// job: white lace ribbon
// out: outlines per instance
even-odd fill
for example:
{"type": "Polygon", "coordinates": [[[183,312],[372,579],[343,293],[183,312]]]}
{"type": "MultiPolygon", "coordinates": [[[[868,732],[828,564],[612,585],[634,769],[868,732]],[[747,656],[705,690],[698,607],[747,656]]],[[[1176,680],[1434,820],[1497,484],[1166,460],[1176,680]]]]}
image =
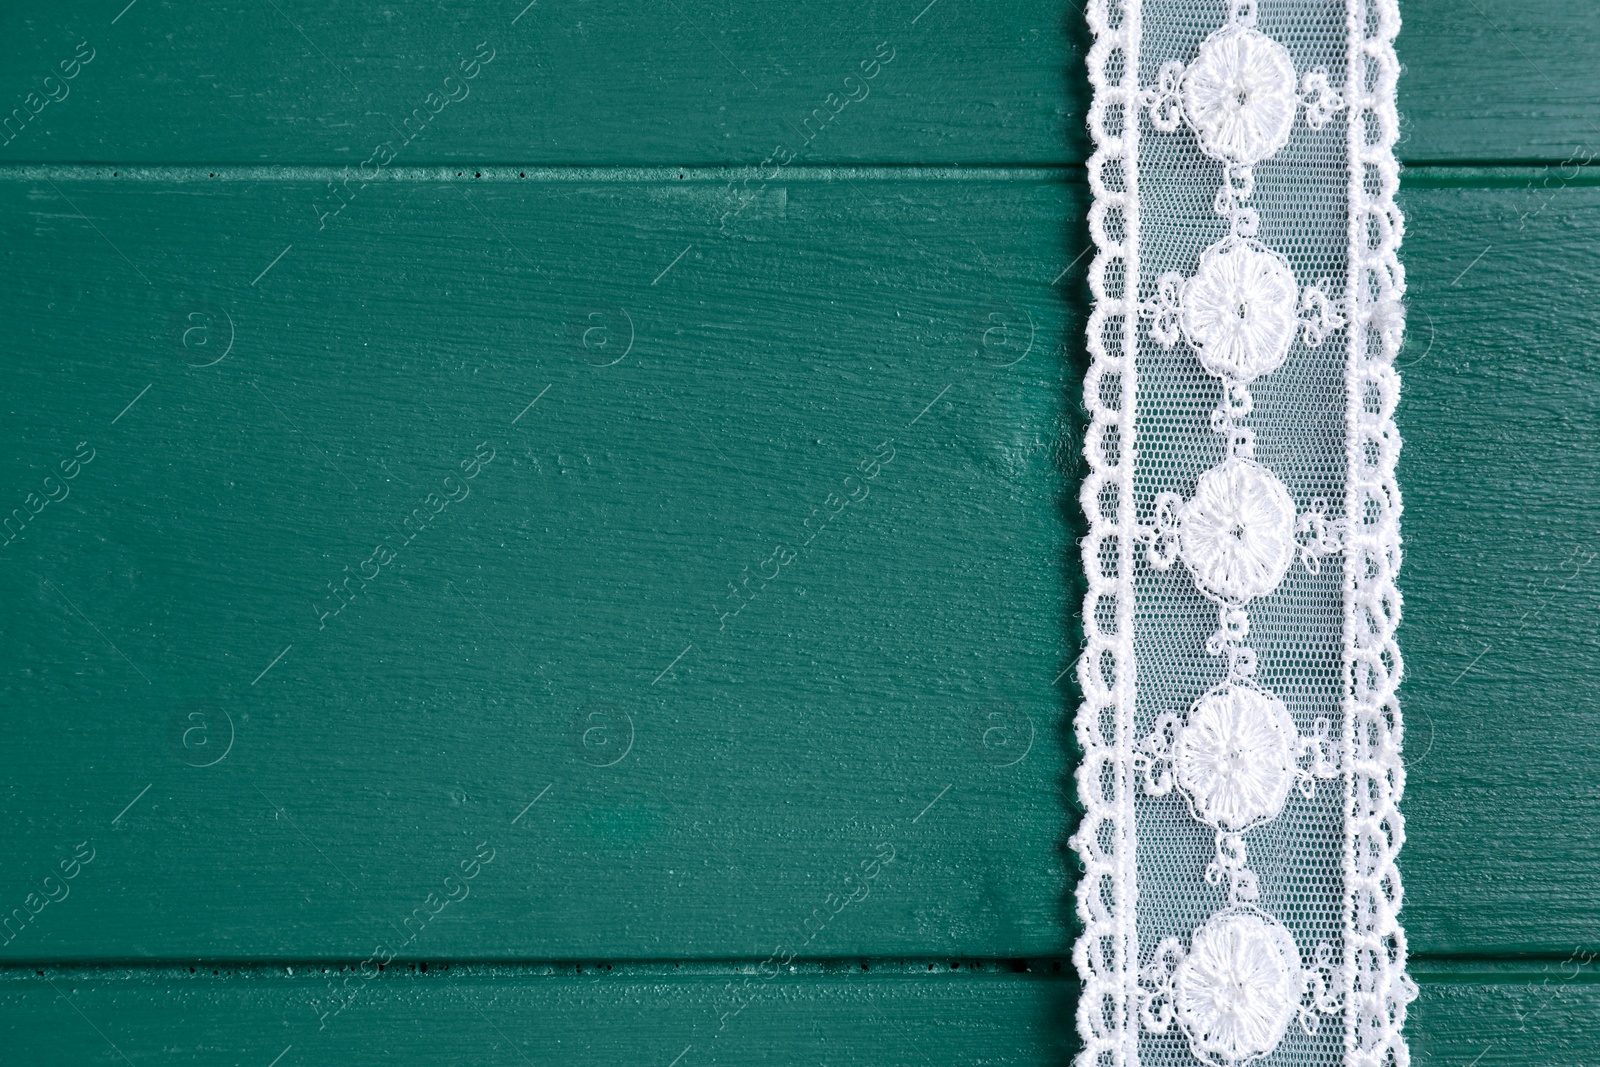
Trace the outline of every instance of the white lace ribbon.
{"type": "Polygon", "coordinates": [[[1414,988],[1406,974],[1396,854],[1402,843],[1398,625],[1400,609],[1395,356],[1403,327],[1395,99],[1395,0],[1279,0],[1258,10],[1255,0],[1091,0],[1091,231],[1098,253],[1090,271],[1087,474],[1080,496],[1091,525],[1083,548],[1088,580],[1077,734],[1085,755],[1076,782],[1085,813],[1074,841],[1085,870],[1078,894],[1081,1066],[1275,1063],[1407,1064],[1402,1028],[1414,988]]]}

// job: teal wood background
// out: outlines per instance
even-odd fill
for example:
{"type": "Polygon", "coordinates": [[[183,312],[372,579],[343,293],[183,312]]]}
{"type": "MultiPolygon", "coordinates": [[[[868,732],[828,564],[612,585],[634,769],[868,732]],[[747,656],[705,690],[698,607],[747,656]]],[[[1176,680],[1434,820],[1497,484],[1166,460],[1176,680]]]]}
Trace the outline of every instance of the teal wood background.
{"type": "MultiPolygon", "coordinates": [[[[24,909],[0,947],[0,1060],[33,1063],[678,1062],[1063,1064],[1072,1054],[1069,667],[1075,654],[1077,405],[1084,303],[1082,17],[1068,4],[517,3],[458,12],[410,6],[122,1],[78,9],[13,4],[0,13],[0,98],[24,109],[0,137],[0,307],[5,315],[0,583],[0,913],[24,909]]],[[[1600,1063],[1600,793],[1595,790],[1600,415],[1592,347],[1600,253],[1595,12],[1563,0],[1508,7],[1412,0],[1401,39],[1410,332],[1402,362],[1408,754],[1407,924],[1420,989],[1409,1032],[1418,1063],[1600,1063]]]]}

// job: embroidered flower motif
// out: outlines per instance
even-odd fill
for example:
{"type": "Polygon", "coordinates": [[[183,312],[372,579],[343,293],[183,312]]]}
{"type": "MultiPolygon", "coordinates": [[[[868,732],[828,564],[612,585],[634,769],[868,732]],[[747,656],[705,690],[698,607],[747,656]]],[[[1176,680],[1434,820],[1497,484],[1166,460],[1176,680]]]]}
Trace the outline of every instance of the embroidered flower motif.
{"type": "Polygon", "coordinates": [[[1183,286],[1180,321],[1185,335],[1205,370],[1225,380],[1247,382],[1277,369],[1284,362],[1300,323],[1297,315],[1299,291],[1287,259],[1253,240],[1229,238],[1206,249],[1201,255],[1196,275],[1183,286]]]}
{"type": "Polygon", "coordinates": [[[1182,508],[1181,554],[1202,589],[1229,602],[1241,603],[1273,591],[1284,578],[1298,548],[1294,535],[1295,507],[1285,486],[1270,470],[1251,460],[1234,457],[1200,475],[1194,495],[1182,508]]]}
{"type": "Polygon", "coordinates": [[[1231,25],[1208,37],[1185,73],[1181,85],[1185,116],[1196,133],[1204,153],[1231,164],[1248,166],[1276,154],[1287,142],[1300,102],[1296,92],[1296,78],[1291,59],[1283,47],[1257,30],[1231,25]]]}
{"type": "Polygon", "coordinates": [[[1187,797],[1196,818],[1215,828],[1236,833],[1277,817],[1300,773],[1297,760],[1300,738],[1284,703],[1275,696],[1250,687],[1230,684],[1202,696],[1191,710],[1173,745],[1172,761],[1177,783],[1187,797]]]}
{"type": "Polygon", "coordinates": [[[1187,1034],[1193,1054],[1207,1063],[1237,1065],[1267,1054],[1277,1047],[1298,1011],[1308,983],[1293,938],[1280,923],[1254,910],[1236,909],[1218,913],[1195,931],[1188,954],[1177,964],[1170,983],[1177,1020],[1187,1034]]]}

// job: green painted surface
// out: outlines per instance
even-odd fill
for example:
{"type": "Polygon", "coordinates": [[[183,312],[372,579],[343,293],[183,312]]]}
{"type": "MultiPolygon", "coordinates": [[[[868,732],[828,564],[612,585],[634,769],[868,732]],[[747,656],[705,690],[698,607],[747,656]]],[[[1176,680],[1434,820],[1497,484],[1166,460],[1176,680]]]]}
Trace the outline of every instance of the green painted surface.
{"type": "Polygon", "coordinates": [[[1406,442],[1398,469],[1405,502],[1404,625],[1408,842],[1402,855],[1408,935],[1422,950],[1470,955],[1481,951],[1566,953],[1600,946],[1600,793],[1589,770],[1600,760],[1600,629],[1595,625],[1600,604],[1600,367],[1590,354],[1600,322],[1593,299],[1600,276],[1600,188],[1565,186],[1556,168],[1507,188],[1497,175],[1463,175],[1488,188],[1420,189],[1403,195],[1410,304],[1399,423],[1406,442]]]}
{"type": "Polygon", "coordinates": [[[558,975],[481,972],[386,975],[367,984],[355,976],[304,972],[228,977],[199,974],[129,982],[48,973],[0,983],[0,1041],[27,1040],[21,1026],[42,1023],[66,1035],[54,1062],[100,1062],[121,1054],[134,1064],[267,1063],[287,1049],[283,1063],[353,1063],[616,1064],[721,1063],[910,1065],[947,1062],[1037,1066],[1059,1062],[1070,1047],[1073,986],[1065,972],[970,974],[941,962],[931,974],[924,963],[903,973],[862,972],[858,964],[769,980],[725,967],[687,974],[635,969],[624,973],[566,968],[558,975]],[[99,1035],[72,1011],[74,1007],[103,1031],[99,1035]]]}
{"type": "MultiPolygon", "coordinates": [[[[32,1062],[200,1065],[217,1063],[268,1064],[279,1054],[288,1062],[546,1064],[678,1063],[917,1065],[948,1063],[1049,1067],[1066,1064],[1077,1047],[1071,1021],[1075,992],[1069,964],[978,966],[942,960],[934,963],[847,962],[764,978],[758,967],[577,964],[519,969],[461,966],[400,971],[367,981],[358,974],[292,965],[238,969],[200,966],[133,973],[53,969],[0,978],[0,1044],[33,1050],[42,1031],[50,1042],[32,1062]]],[[[1412,1062],[1514,1067],[1530,1064],[1592,1064],[1600,1025],[1600,983],[1592,962],[1574,958],[1532,965],[1418,969],[1419,998],[1411,1008],[1412,1062]]]]}
{"type": "MultiPolygon", "coordinates": [[[[0,87],[19,103],[52,68],[75,75],[0,151],[0,306],[5,312],[0,471],[12,524],[0,553],[0,905],[23,912],[0,947],[0,1048],[33,1063],[333,1062],[679,1062],[1063,1063],[1072,1051],[1066,734],[1077,600],[1075,382],[1083,367],[1082,24],[1064,5],[539,4],[462,12],[142,0],[93,12],[8,7],[0,16],[0,87]],[[431,91],[469,94],[395,131],[431,91]],[[378,979],[321,973],[394,957],[378,979]],[[763,962],[790,955],[797,968],[768,980],[763,962]],[[862,97],[817,120],[832,91],[862,97]]],[[[1401,41],[1410,161],[1523,165],[1414,167],[1405,175],[1411,336],[1402,361],[1408,753],[1406,919],[1421,992],[1409,1028],[1417,1063],[1597,1062],[1600,857],[1596,848],[1596,576],[1595,182],[1576,167],[1600,117],[1589,67],[1600,18],[1559,0],[1506,9],[1412,0],[1401,41]]]]}
{"type": "Polygon", "coordinates": [[[1401,0],[1403,28],[1395,46],[1405,69],[1399,82],[1402,140],[1396,151],[1407,162],[1467,163],[1520,160],[1587,164],[1600,155],[1600,99],[1593,74],[1594,58],[1600,46],[1600,24],[1592,5],[1578,0],[1533,0],[1527,3],[1494,4],[1481,0],[1401,0]]]}
{"type": "MultiPolygon", "coordinates": [[[[0,107],[25,111],[0,138],[0,161],[235,164],[290,163],[360,166],[380,144],[393,143],[396,164],[755,165],[781,146],[808,163],[1079,163],[1088,154],[1082,57],[1088,36],[1076,6],[1042,0],[917,3],[836,0],[800,5],[748,0],[683,0],[647,6],[613,0],[402,7],[365,0],[332,8],[306,0],[140,1],[111,25],[124,0],[84,8],[27,4],[0,9],[0,107]]],[[[1408,122],[1400,153],[1409,162],[1593,159],[1600,134],[1600,90],[1591,72],[1600,34],[1588,5],[1567,0],[1491,6],[1483,0],[1410,0],[1403,8],[1401,106],[1408,122]]]]}
{"type": "Polygon", "coordinates": [[[333,8],[300,0],[227,0],[221,3],[143,0],[113,27],[104,18],[32,5],[0,12],[0,100],[22,103],[63,60],[72,61],[82,41],[93,58],[72,81],[49,87],[56,94],[0,153],[0,160],[361,164],[380,143],[393,142],[398,164],[435,162],[653,165],[754,164],[783,144],[802,162],[921,163],[1054,162],[1083,156],[1085,92],[1081,86],[1083,24],[1068,7],[1038,0],[938,4],[916,19],[921,4],[837,0],[801,5],[752,0],[680,0],[659,4],[546,0],[485,4],[400,6],[366,0],[333,8]]]}
{"type": "Polygon", "coordinates": [[[853,180],[775,186],[740,222],[743,239],[717,239],[726,181],[570,185],[382,183],[321,234],[294,211],[317,191],[301,183],[3,185],[15,362],[7,421],[10,484],[29,489],[84,439],[95,455],[8,548],[5,686],[23,715],[7,723],[15,855],[5,886],[16,896],[63,839],[105,843],[71,921],[45,923],[3,950],[9,956],[356,956],[413,909],[474,843],[487,838],[506,856],[484,889],[416,950],[480,958],[745,956],[829,897],[881,841],[901,848],[899,885],[817,937],[813,953],[1020,955],[1064,950],[1060,690],[1069,607],[1058,561],[1068,553],[1054,453],[1069,383],[1057,349],[1070,317],[1049,283],[1062,267],[1060,220],[1082,211],[1081,187],[1057,182],[853,180]],[[226,759],[199,769],[215,749],[187,716],[234,738],[226,759]],[[111,818],[148,784],[152,790],[113,828],[111,818]]]}

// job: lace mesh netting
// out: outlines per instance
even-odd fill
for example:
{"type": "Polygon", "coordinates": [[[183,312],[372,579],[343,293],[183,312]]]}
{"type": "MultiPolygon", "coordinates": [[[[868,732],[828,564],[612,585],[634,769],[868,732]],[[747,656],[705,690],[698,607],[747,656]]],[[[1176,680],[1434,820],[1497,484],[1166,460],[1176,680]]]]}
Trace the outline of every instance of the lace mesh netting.
{"type": "Polygon", "coordinates": [[[1395,256],[1402,227],[1395,207],[1394,0],[1093,0],[1091,226],[1100,251],[1091,272],[1089,476],[1081,494],[1091,520],[1079,737],[1087,755],[1078,779],[1086,816],[1075,841],[1085,864],[1077,961],[1086,985],[1079,1012],[1083,1064],[1404,1064],[1409,1057],[1399,1031],[1413,990],[1405,974],[1395,854],[1403,841],[1397,648],[1399,546],[1393,411],[1404,277],[1395,256]]]}

